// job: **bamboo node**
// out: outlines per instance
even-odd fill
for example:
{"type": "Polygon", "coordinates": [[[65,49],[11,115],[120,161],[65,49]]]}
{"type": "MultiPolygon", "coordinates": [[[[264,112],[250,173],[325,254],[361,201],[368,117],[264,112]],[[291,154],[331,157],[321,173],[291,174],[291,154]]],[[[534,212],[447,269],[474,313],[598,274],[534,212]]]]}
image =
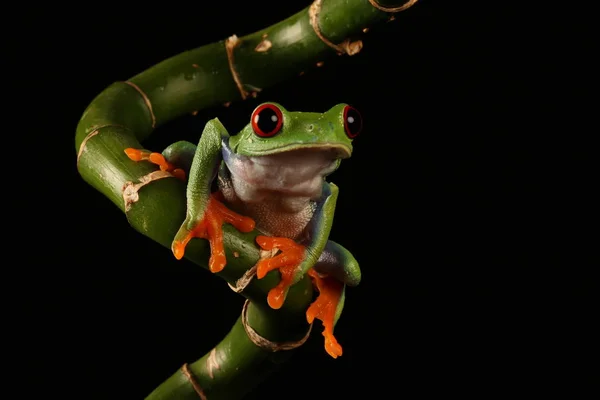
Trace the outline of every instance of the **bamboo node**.
{"type": "Polygon", "coordinates": [[[257,333],[249,324],[247,320],[247,309],[249,304],[249,300],[246,300],[242,310],[242,324],[250,340],[257,346],[264,350],[271,352],[285,351],[297,348],[304,344],[310,335],[312,328],[312,324],[310,324],[307,332],[304,337],[297,341],[289,342],[281,342],[279,343],[268,340],[257,333]]]}
{"type": "Polygon", "coordinates": [[[144,186],[154,181],[165,178],[169,177],[173,177],[173,175],[167,171],[157,170],[159,171],[154,171],[141,177],[137,183],[133,183],[132,181],[128,181],[123,185],[122,192],[123,198],[125,205],[125,212],[127,212],[131,209],[131,205],[139,200],[139,190],[144,186]]]}
{"type": "Polygon", "coordinates": [[[389,13],[394,13],[403,11],[413,6],[419,0],[407,0],[404,5],[393,7],[388,7],[380,5],[377,1],[378,0],[369,0],[369,3],[374,7],[382,11],[389,13]]]}
{"type": "Polygon", "coordinates": [[[328,40],[322,33],[319,26],[319,15],[321,10],[322,0],[315,0],[310,6],[308,10],[309,16],[309,21],[315,33],[323,43],[334,49],[339,55],[346,54],[350,56],[358,53],[362,48],[363,44],[361,40],[359,40],[352,42],[348,39],[344,40],[341,44],[337,45],[328,40]]]}
{"type": "Polygon", "coordinates": [[[225,40],[225,47],[227,55],[228,62],[231,73],[235,83],[241,95],[242,100],[246,99],[249,93],[244,89],[243,84],[235,67],[234,62],[234,49],[241,44],[241,40],[234,34],[225,40]]]}
{"type": "Polygon", "coordinates": [[[195,392],[197,393],[201,400],[207,400],[207,398],[203,390],[191,372],[189,368],[187,363],[185,363],[181,368],[182,373],[184,374],[192,386],[195,392]]]}
{"type": "Polygon", "coordinates": [[[99,133],[99,129],[95,129],[86,136],[83,140],[80,146],[77,156],[77,166],[79,166],[79,161],[81,156],[85,149],[88,140],[95,136],[99,133]]]}
{"type": "Polygon", "coordinates": [[[155,129],[156,123],[156,119],[155,114],[154,114],[152,105],[148,97],[145,93],[146,92],[142,91],[140,87],[133,83],[129,81],[124,81],[124,83],[132,87],[141,95],[144,102],[145,103],[150,114],[151,120],[151,127],[155,129]]]}
{"type": "Polygon", "coordinates": [[[93,127],[90,133],[86,135],[86,136],[81,143],[78,151],[76,163],[79,168],[79,161],[84,151],[85,151],[87,142],[93,137],[100,133],[101,129],[109,127],[115,127],[119,128],[128,129],[128,128],[122,125],[116,124],[106,124],[98,126],[93,127]]]}

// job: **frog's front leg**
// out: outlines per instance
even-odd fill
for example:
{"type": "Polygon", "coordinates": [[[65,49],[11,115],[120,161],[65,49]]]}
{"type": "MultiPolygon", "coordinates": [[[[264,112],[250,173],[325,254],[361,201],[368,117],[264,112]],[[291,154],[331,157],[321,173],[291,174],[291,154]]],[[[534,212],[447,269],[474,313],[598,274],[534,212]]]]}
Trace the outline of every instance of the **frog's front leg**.
{"type": "Polygon", "coordinates": [[[352,255],[341,246],[333,242],[327,242],[331,228],[338,192],[337,186],[332,184],[324,183],[322,201],[318,202],[309,230],[310,242],[305,246],[288,238],[261,236],[257,236],[257,242],[262,249],[280,251],[274,257],[263,259],[257,264],[257,276],[260,280],[271,270],[278,269],[281,276],[280,282],[268,294],[268,304],[273,308],[277,309],[282,306],[290,286],[300,280],[306,273],[310,275],[319,293],[318,297],[307,311],[307,319],[311,324],[315,318],[322,321],[324,327],[325,345],[327,352],[334,358],[342,354],[342,349],[333,335],[333,327],[343,308],[345,282],[355,286],[360,280],[360,272],[358,264],[352,255]]]}
{"type": "Polygon", "coordinates": [[[187,200],[187,211],[185,220],[176,235],[172,243],[172,251],[177,259],[181,259],[184,255],[185,248],[191,239],[195,237],[208,239],[211,251],[209,266],[210,271],[214,273],[219,272],[226,266],[226,260],[223,239],[222,225],[227,222],[242,232],[251,232],[256,225],[253,220],[232,211],[223,204],[223,198],[220,192],[211,193],[211,185],[222,158],[222,140],[230,136],[217,118],[208,122],[202,134],[191,164],[186,194],[187,200]]]}
{"type": "Polygon", "coordinates": [[[283,304],[290,286],[299,281],[317,262],[326,245],[332,225],[338,191],[337,186],[324,182],[321,198],[318,202],[309,227],[309,234],[310,242],[305,246],[291,239],[282,237],[257,236],[256,241],[263,250],[276,250],[280,252],[272,257],[260,260],[257,266],[257,276],[260,280],[269,272],[275,269],[279,270],[281,277],[279,284],[268,292],[268,304],[275,309],[279,309],[283,304]]]}
{"type": "Polygon", "coordinates": [[[146,160],[160,166],[161,170],[169,171],[178,177],[184,179],[189,176],[186,195],[187,201],[187,208],[186,217],[172,243],[172,250],[176,258],[180,259],[184,256],[185,248],[193,237],[209,239],[211,254],[209,262],[209,269],[215,273],[221,271],[226,263],[223,241],[222,225],[227,222],[243,232],[249,232],[253,230],[255,225],[252,219],[242,216],[228,209],[223,203],[221,193],[211,193],[211,185],[221,160],[222,139],[230,136],[217,118],[208,122],[201,136],[198,146],[184,141],[178,142],[168,147],[162,153],[154,153],[146,150],[130,149],[124,150],[131,160],[138,161],[146,160]]]}

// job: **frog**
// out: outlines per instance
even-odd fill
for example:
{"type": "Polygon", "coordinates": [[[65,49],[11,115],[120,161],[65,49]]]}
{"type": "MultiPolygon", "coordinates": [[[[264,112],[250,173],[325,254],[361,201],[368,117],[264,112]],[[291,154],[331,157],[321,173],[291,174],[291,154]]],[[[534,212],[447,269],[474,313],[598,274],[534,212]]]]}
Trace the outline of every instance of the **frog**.
{"type": "Polygon", "coordinates": [[[259,231],[255,241],[264,255],[256,265],[256,278],[261,279],[274,270],[279,270],[280,282],[267,293],[267,304],[274,309],[280,309],[285,301],[289,288],[308,274],[318,294],[306,311],[306,320],[311,325],[316,318],[322,322],[326,352],[333,358],[343,355],[342,347],[334,335],[334,329],[343,309],[346,286],[357,286],[361,280],[360,264],[348,249],[329,239],[339,190],[327,177],[340,167],[342,160],[352,156],[354,139],[362,132],[363,120],[357,109],[345,103],[337,104],[324,113],[288,111],[278,102],[264,102],[252,111],[249,123],[237,134],[231,136],[217,117],[207,122],[196,145],[188,141],[178,141],[168,146],[160,153],[143,149],[127,148],[125,154],[134,162],[148,161],[186,182],[186,217],[173,240],[171,249],[176,259],[183,259],[187,245],[193,238],[206,239],[210,244],[209,270],[214,273],[221,272],[227,263],[223,240],[223,225],[229,223],[241,232],[259,231]]]}

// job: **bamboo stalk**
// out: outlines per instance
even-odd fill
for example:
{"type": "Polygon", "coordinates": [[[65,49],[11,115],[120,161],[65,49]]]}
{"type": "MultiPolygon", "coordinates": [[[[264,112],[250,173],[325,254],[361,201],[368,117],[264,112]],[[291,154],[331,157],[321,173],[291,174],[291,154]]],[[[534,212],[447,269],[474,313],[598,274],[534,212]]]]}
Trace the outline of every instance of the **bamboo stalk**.
{"type": "MultiPolygon", "coordinates": [[[[185,183],[147,163],[131,161],[124,153],[126,147],[142,148],[141,143],[161,124],[183,115],[205,108],[258,95],[261,90],[293,77],[327,58],[342,54],[353,55],[360,51],[362,42],[350,39],[366,28],[388,20],[393,13],[403,10],[388,7],[410,6],[417,0],[316,0],[308,7],[278,23],[241,38],[235,36],[176,55],[125,81],[112,84],[97,96],[84,111],[77,128],[75,140],[78,170],[84,180],[112,201],[125,215],[133,228],[168,248],[185,215],[185,183]]],[[[292,351],[271,352],[258,346],[250,339],[240,317],[228,335],[211,352],[192,364],[183,367],[148,396],[147,400],[168,399],[236,399],[250,391],[279,363],[286,359],[292,351]]],[[[267,292],[278,283],[279,275],[274,271],[261,280],[253,279],[241,294],[250,301],[247,311],[247,325],[263,338],[277,343],[299,341],[309,329],[304,313],[312,298],[312,285],[307,276],[292,288],[283,307],[276,311],[269,308],[265,301],[267,292]]],[[[243,234],[226,225],[223,231],[228,263],[219,276],[233,286],[260,258],[259,250],[255,244],[256,231],[243,234]]],[[[185,258],[207,269],[209,250],[206,240],[193,240],[186,248],[185,258]]]]}

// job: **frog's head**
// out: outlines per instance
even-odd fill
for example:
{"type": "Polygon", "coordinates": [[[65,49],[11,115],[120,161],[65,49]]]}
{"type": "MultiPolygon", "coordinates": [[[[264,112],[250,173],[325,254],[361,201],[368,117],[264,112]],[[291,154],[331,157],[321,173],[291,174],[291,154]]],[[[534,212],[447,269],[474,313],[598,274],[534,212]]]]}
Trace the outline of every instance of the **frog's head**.
{"type": "Polygon", "coordinates": [[[250,123],[238,134],[230,138],[229,145],[232,151],[237,154],[250,157],[274,155],[282,153],[315,152],[326,156],[331,159],[339,160],[350,157],[352,152],[352,141],[360,133],[362,126],[362,119],[357,110],[346,104],[338,104],[325,113],[299,112],[290,112],[277,103],[271,102],[261,104],[253,111],[250,123]]]}
{"type": "Polygon", "coordinates": [[[242,181],[254,190],[247,197],[241,187],[237,194],[247,201],[253,200],[253,193],[258,189],[284,193],[297,197],[315,199],[322,195],[323,178],[337,169],[343,159],[351,156],[353,139],[360,133],[362,122],[360,115],[355,109],[345,104],[338,104],[325,113],[289,112],[277,103],[265,103],[260,105],[253,111],[250,123],[238,134],[229,138],[223,147],[223,159],[237,182],[242,181]]]}

